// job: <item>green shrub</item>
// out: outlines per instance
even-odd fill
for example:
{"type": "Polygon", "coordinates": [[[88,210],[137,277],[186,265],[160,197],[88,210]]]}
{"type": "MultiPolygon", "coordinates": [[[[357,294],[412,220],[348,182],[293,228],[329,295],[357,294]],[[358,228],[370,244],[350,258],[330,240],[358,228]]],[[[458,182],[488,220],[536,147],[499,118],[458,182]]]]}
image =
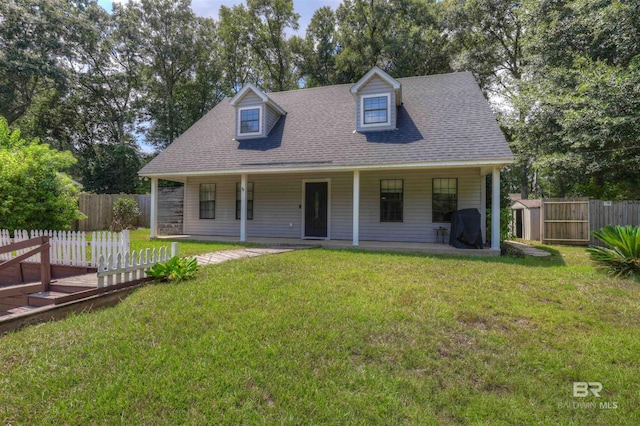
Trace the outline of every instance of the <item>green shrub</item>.
{"type": "Polygon", "coordinates": [[[113,205],[113,214],[112,231],[121,231],[125,229],[133,228],[140,214],[140,210],[136,201],[129,198],[118,198],[113,205]]]}
{"type": "Polygon", "coordinates": [[[600,247],[590,247],[587,250],[593,260],[597,263],[611,272],[615,275],[640,275],[640,226],[635,227],[629,226],[613,226],[609,225],[601,229],[600,232],[591,232],[594,236],[609,246],[608,248],[600,247]]]}
{"type": "Polygon", "coordinates": [[[196,258],[180,258],[175,256],[165,263],[158,263],[146,271],[147,275],[156,279],[164,281],[180,281],[190,279],[195,277],[198,267],[196,258]]]}
{"type": "Polygon", "coordinates": [[[74,220],[80,220],[86,217],[78,208],[78,188],[69,177],[61,171],[69,168],[77,161],[69,151],[59,152],[36,140],[23,139],[19,130],[10,129],[5,119],[0,116],[0,229],[41,229],[58,230],[69,229],[74,220]]]}

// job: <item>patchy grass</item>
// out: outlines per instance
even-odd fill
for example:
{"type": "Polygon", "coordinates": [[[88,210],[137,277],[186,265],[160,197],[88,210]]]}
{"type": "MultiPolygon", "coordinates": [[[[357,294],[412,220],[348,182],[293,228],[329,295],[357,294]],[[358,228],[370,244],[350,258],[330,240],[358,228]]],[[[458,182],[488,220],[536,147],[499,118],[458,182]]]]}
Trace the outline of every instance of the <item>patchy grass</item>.
{"type": "Polygon", "coordinates": [[[346,251],[308,250],[229,262],[204,268],[196,280],[177,284],[147,285],[116,307],[14,332],[0,339],[0,423],[127,424],[280,424],[640,424],[640,286],[631,281],[611,278],[594,270],[583,249],[547,247],[554,255],[548,258],[461,258],[346,251]],[[602,382],[602,397],[573,398],[574,381],[602,382]]]}

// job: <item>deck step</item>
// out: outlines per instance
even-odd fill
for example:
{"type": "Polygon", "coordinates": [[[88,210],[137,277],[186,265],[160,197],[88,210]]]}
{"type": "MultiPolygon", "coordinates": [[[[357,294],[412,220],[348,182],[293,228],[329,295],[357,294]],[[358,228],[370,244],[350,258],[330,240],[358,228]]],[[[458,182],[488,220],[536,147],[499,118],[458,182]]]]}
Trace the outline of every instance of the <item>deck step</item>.
{"type": "Polygon", "coordinates": [[[39,307],[56,304],[56,299],[68,296],[70,294],[66,293],[53,291],[47,291],[43,292],[30,294],[28,298],[28,303],[32,306],[39,307]]]}
{"type": "Polygon", "coordinates": [[[58,292],[63,293],[70,294],[79,292],[89,290],[96,288],[95,286],[86,286],[76,285],[60,284],[52,283],[49,287],[50,291],[58,292]]]}
{"type": "Polygon", "coordinates": [[[28,305],[27,306],[23,306],[10,309],[7,312],[10,314],[20,314],[27,313],[33,310],[38,308],[39,307],[28,305]]]}

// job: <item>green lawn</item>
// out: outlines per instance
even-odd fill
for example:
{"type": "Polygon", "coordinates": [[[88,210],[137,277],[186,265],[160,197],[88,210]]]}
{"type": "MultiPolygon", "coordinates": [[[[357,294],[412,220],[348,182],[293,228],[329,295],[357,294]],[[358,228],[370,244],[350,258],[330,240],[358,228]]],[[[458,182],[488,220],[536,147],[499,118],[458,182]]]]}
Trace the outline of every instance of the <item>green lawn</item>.
{"type": "Polygon", "coordinates": [[[544,259],[435,257],[316,249],[229,262],[203,268],[198,279],[180,284],[151,284],[139,290],[116,307],[26,329],[0,337],[0,423],[113,424],[521,424],[640,424],[640,284],[632,281],[611,278],[593,269],[582,248],[552,248],[554,256],[544,259]],[[573,398],[573,383],[577,381],[603,383],[601,397],[573,398]]]}
{"type": "MultiPolygon", "coordinates": [[[[224,250],[228,250],[251,246],[255,245],[244,243],[239,243],[209,242],[185,240],[179,240],[179,245],[178,252],[180,256],[192,256],[196,254],[200,254],[224,250]]],[[[131,251],[136,250],[136,251],[143,250],[147,248],[159,248],[163,246],[170,246],[171,242],[163,239],[157,239],[151,240],[149,237],[150,233],[149,229],[139,229],[130,231],[130,245],[131,251]]]]}

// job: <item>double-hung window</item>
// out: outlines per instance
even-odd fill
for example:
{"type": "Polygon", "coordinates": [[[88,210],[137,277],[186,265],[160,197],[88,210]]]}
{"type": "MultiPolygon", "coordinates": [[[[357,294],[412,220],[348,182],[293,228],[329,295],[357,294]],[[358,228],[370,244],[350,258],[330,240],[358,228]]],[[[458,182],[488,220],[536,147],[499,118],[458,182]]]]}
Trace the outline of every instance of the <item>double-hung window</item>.
{"type": "MultiPolygon", "coordinates": [[[[254,204],[253,200],[254,188],[254,183],[248,181],[246,191],[247,189],[247,220],[253,220],[253,208],[254,204]]],[[[236,219],[239,220],[241,219],[241,183],[237,181],[236,186],[236,219]]]]}
{"type": "Polygon", "coordinates": [[[385,179],[380,181],[380,222],[403,222],[403,179],[385,179]]]}
{"type": "Polygon", "coordinates": [[[451,222],[452,213],[457,210],[457,178],[433,178],[432,201],[432,222],[451,222]]]}
{"type": "Polygon", "coordinates": [[[382,95],[362,96],[362,126],[368,126],[386,125],[390,124],[389,109],[390,96],[387,94],[382,95]]]}
{"type": "Polygon", "coordinates": [[[261,133],[261,108],[257,107],[250,108],[241,108],[239,111],[240,118],[239,116],[239,135],[250,135],[257,134],[261,133]]]}
{"type": "Polygon", "coordinates": [[[216,185],[213,183],[208,183],[204,184],[200,184],[199,201],[200,206],[200,210],[199,219],[215,219],[215,211],[216,189],[216,185]]]}

